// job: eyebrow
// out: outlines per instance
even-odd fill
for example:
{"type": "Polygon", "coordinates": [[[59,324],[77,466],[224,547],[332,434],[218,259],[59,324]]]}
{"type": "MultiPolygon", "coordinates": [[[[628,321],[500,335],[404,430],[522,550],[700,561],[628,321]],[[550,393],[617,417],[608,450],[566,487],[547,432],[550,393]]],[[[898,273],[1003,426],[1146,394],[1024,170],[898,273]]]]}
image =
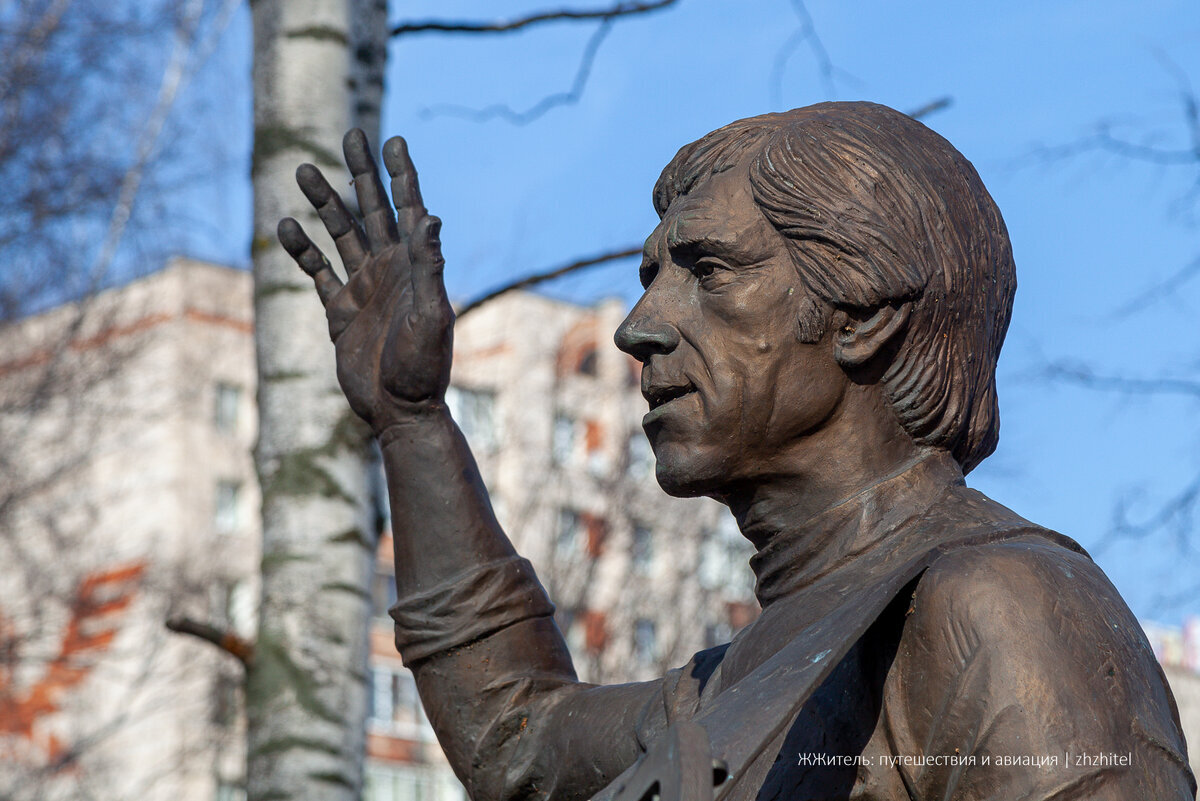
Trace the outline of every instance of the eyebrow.
{"type": "Polygon", "coordinates": [[[657,246],[665,239],[668,250],[690,252],[705,250],[724,255],[748,264],[758,260],[759,256],[755,250],[752,237],[743,241],[742,231],[734,231],[726,237],[714,229],[720,226],[722,219],[718,216],[711,216],[696,208],[689,216],[676,216],[665,230],[659,229],[647,240],[639,270],[639,278],[644,288],[652,280],[659,266],[657,246]]]}
{"type": "Polygon", "coordinates": [[[670,250],[700,248],[726,250],[736,247],[736,240],[732,241],[707,233],[687,234],[680,236],[675,230],[667,235],[667,245],[670,250]]]}
{"type": "Polygon", "coordinates": [[[733,231],[728,237],[715,232],[710,227],[702,224],[712,219],[701,216],[692,221],[676,219],[665,233],[667,248],[672,251],[708,250],[746,259],[754,256],[743,240],[740,231],[733,231]]]}

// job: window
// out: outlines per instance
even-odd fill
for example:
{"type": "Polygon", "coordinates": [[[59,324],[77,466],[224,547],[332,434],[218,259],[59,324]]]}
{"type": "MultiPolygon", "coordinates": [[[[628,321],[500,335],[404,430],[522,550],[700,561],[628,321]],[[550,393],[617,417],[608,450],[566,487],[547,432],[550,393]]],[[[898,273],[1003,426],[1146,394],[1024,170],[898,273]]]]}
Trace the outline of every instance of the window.
{"type": "Polygon", "coordinates": [[[488,489],[492,509],[497,521],[504,530],[509,530],[508,506],[505,498],[499,494],[490,487],[488,489]]]}
{"type": "Polygon", "coordinates": [[[584,522],[582,516],[576,511],[564,508],[559,511],[558,529],[555,542],[556,555],[562,557],[576,557],[582,549],[584,522]]]}
{"type": "Polygon", "coordinates": [[[373,523],[377,533],[382,534],[391,532],[391,512],[383,464],[382,452],[376,438],[371,437],[367,453],[367,473],[369,485],[370,500],[374,517],[373,523]]]}
{"type": "Polygon", "coordinates": [[[750,596],[753,591],[753,575],[748,566],[748,561],[753,549],[749,542],[742,536],[732,516],[727,515],[722,517],[716,528],[703,532],[700,545],[698,579],[703,588],[709,590],[721,590],[734,595],[750,596]]]}
{"type": "Polygon", "coordinates": [[[586,614],[576,609],[565,609],[557,612],[556,619],[571,654],[577,658],[586,653],[586,631],[587,627],[586,614]]]}
{"type": "Polygon", "coordinates": [[[580,516],[586,535],[586,546],[588,556],[594,559],[602,555],[608,537],[608,525],[606,520],[598,515],[583,512],[580,516]]]}
{"type": "Polygon", "coordinates": [[[597,350],[594,346],[590,346],[583,354],[578,361],[577,372],[582,375],[591,376],[596,376],[598,371],[598,359],[597,350]]]}
{"type": "Polygon", "coordinates": [[[731,627],[726,623],[709,623],[705,625],[704,636],[704,648],[711,648],[729,642],[732,636],[731,627]]]}
{"type": "Polygon", "coordinates": [[[561,412],[555,415],[552,434],[552,452],[553,462],[558,465],[564,465],[570,462],[574,454],[576,438],[576,424],[574,419],[561,412]]]}
{"type": "Polygon", "coordinates": [[[697,577],[701,586],[707,590],[717,589],[724,585],[728,571],[727,556],[722,544],[712,531],[707,530],[701,533],[698,573],[697,577]]]}
{"type": "Polygon", "coordinates": [[[396,736],[426,741],[434,739],[433,732],[424,714],[411,671],[402,667],[376,666],[371,668],[372,680],[370,685],[369,712],[371,725],[384,729],[396,736]]]}
{"type": "Polygon", "coordinates": [[[640,524],[634,524],[631,546],[631,566],[634,572],[645,575],[649,573],[653,558],[653,533],[650,528],[640,524]]]}
{"type": "Polygon", "coordinates": [[[220,628],[227,629],[244,638],[252,639],[257,623],[258,597],[252,592],[253,586],[246,579],[218,578],[208,585],[208,619],[220,628]]]}
{"type": "Polygon", "coordinates": [[[629,438],[627,447],[628,473],[632,478],[646,478],[654,473],[654,456],[646,435],[640,430],[632,433],[629,438]]]}
{"type": "Polygon", "coordinates": [[[211,722],[220,728],[228,728],[236,722],[240,705],[240,690],[242,683],[239,678],[220,671],[216,676],[213,688],[213,705],[211,711],[211,722]]]}
{"type": "Polygon", "coordinates": [[[234,434],[237,430],[239,408],[241,396],[241,391],[239,387],[229,383],[219,382],[215,385],[213,425],[217,431],[224,434],[234,434]]]}
{"type": "Polygon", "coordinates": [[[608,471],[608,465],[609,461],[603,447],[604,443],[604,426],[597,420],[589,419],[584,422],[585,435],[584,439],[587,453],[587,466],[590,473],[595,476],[604,476],[608,471]]]}
{"type": "Polygon", "coordinates": [[[214,525],[216,531],[221,534],[230,534],[238,529],[240,522],[239,504],[240,488],[240,483],[235,481],[223,480],[217,482],[215,494],[214,525]]]}
{"type": "Polygon", "coordinates": [[[635,624],[634,635],[634,657],[637,663],[644,665],[653,664],[657,658],[657,647],[656,628],[653,621],[646,619],[638,619],[635,624]]]}
{"type": "Polygon", "coordinates": [[[467,801],[465,790],[449,768],[419,765],[370,765],[366,767],[363,801],[467,801]]]}
{"type": "Polygon", "coordinates": [[[495,392],[469,389],[451,385],[447,390],[446,397],[447,406],[473,449],[483,452],[493,452],[499,447],[495,415],[495,392]]]}

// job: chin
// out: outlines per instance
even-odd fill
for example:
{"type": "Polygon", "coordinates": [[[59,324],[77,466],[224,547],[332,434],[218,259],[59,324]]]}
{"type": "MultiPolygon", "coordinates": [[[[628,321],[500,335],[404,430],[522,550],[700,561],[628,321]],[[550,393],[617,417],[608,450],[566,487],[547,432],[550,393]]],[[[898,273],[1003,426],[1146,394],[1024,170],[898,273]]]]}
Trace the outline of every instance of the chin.
{"type": "Polygon", "coordinates": [[[673,453],[672,451],[683,450],[679,445],[655,450],[656,459],[655,470],[655,477],[661,488],[670,496],[683,498],[713,496],[719,494],[720,488],[726,484],[729,479],[715,465],[707,462],[696,452],[673,453]]]}

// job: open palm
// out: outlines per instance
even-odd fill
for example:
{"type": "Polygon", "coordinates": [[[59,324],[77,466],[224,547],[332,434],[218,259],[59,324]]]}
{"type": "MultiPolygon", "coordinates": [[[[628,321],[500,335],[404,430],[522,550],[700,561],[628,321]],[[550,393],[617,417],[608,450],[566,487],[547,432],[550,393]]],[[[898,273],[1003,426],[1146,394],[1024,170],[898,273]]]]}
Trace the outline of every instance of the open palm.
{"type": "Polygon", "coordinates": [[[378,433],[407,415],[441,405],[449,381],[454,316],[443,283],[444,262],[440,250],[440,220],[428,214],[421,198],[416,174],[403,139],[395,136],[385,144],[383,153],[396,212],[392,212],[365,134],[356,128],[347,133],[343,144],[346,163],[352,174],[363,221],[352,215],[315,165],[303,164],[297,171],[297,183],[317,211],[335,244],[348,276],[344,284],[296,220],[285,217],[278,226],[280,243],[314,281],[328,316],[330,336],[335,344],[338,380],[354,410],[378,433]]]}

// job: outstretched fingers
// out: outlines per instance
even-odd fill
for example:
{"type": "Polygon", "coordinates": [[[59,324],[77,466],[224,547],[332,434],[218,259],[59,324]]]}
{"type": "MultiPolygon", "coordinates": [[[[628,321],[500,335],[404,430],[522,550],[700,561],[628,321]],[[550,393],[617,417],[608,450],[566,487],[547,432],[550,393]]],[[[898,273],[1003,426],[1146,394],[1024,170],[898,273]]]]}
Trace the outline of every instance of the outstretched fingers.
{"type": "Polygon", "coordinates": [[[347,166],[351,171],[368,242],[373,250],[380,249],[399,241],[395,220],[384,190],[375,161],[371,156],[370,147],[365,133],[360,129],[355,128],[346,133],[343,143],[343,150],[347,166]]]}
{"type": "Polygon", "coordinates": [[[397,214],[399,231],[403,238],[408,238],[413,232],[415,227],[427,213],[420,192],[416,170],[410,158],[406,141],[400,136],[390,138],[385,144],[383,150],[384,165],[391,178],[391,194],[397,214]]]}
{"type": "Polygon", "coordinates": [[[303,193],[316,210],[333,240],[348,274],[352,275],[361,267],[367,256],[367,242],[365,234],[338,194],[331,186],[316,166],[305,163],[296,170],[296,180],[303,193]]]}
{"type": "Polygon", "coordinates": [[[319,296],[323,305],[328,306],[343,285],[341,281],[334,272],[328,260],[311,240],[297,221],[290,216],[280,221],[277,231],[278,237],[285,250],[289,253],[305,273],[313,279],[319,296]]]}

